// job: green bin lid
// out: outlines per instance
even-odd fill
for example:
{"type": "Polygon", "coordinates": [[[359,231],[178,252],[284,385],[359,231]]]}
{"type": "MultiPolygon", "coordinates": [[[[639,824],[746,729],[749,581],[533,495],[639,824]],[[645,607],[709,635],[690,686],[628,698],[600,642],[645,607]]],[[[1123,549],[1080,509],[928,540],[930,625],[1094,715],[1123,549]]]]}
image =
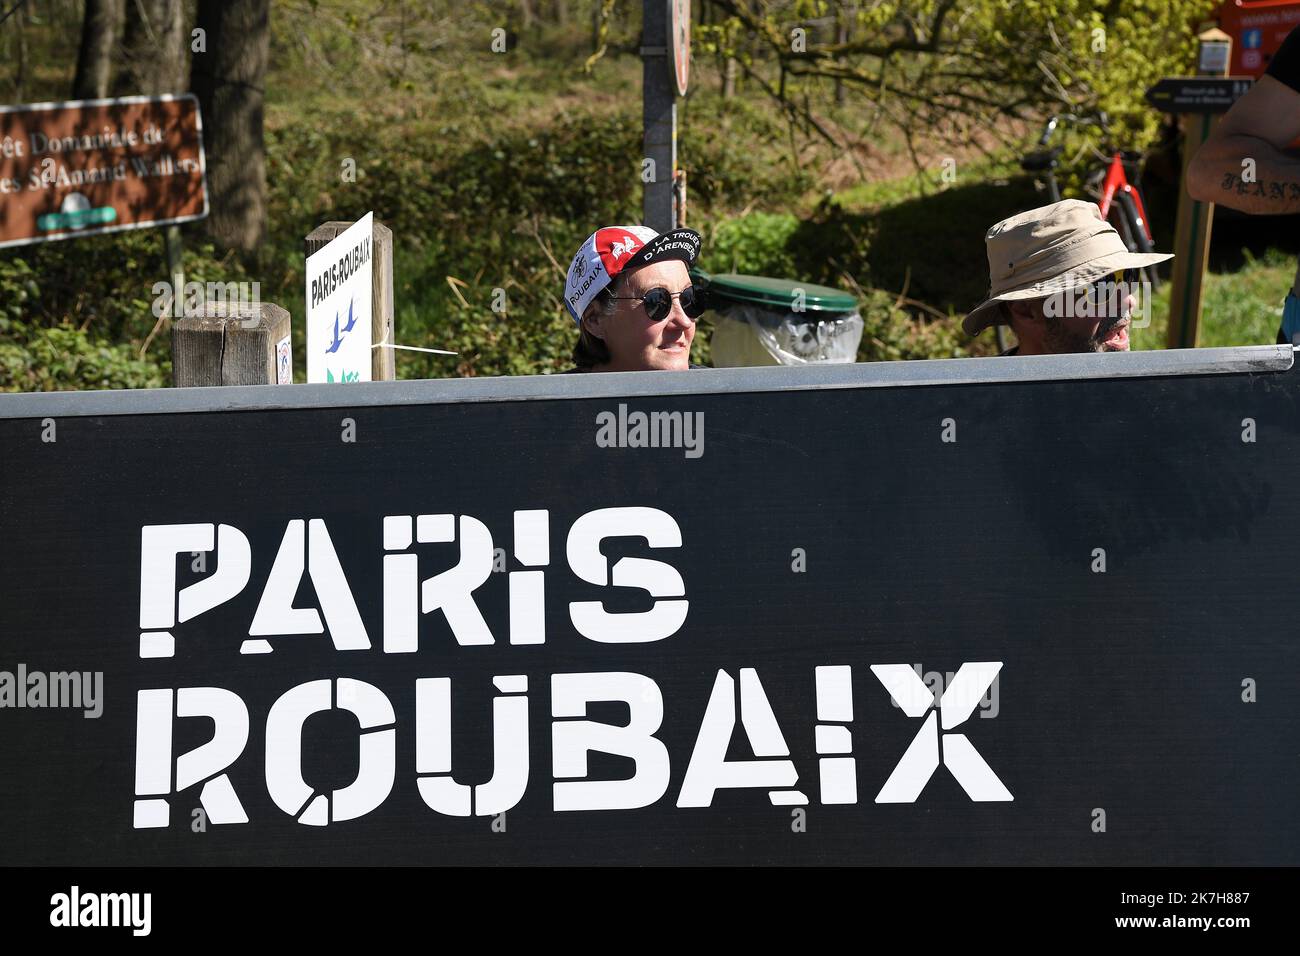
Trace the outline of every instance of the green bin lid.
{"type": "Polygon", "coordinates": [[[804,307],[808,311],[846,313],[855,311],[859,304],[854,296],[841,290],[825,286],[769,277],[734,274],[708,275],[701,273],[702,277],[707,279],[710,294],[726,302],[739,302],[755,304],[778,311],[789,312],[795,300],[795,290],[802,290],[804,307]]]}

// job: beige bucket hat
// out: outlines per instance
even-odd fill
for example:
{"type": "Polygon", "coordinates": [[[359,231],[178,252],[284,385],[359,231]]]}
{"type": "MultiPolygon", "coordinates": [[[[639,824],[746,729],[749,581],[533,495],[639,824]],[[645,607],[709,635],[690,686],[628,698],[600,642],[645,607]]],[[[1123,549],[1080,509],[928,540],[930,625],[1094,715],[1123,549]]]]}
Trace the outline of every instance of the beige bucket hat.
{"type": "Polygon", "coordinates": [[[987,298],[967,314],[961,326],[972,337],[1001,319],[1000,302],[1035,299],[1085,286],[1119,270],[1147,267],[1173,258],[1172,254],[1130,253],[1116,230],[1102,218],[1097,204],[1075,199],[1069,199],[1015,215],[992,226],[985,235],[991,285],[987,298]]]}

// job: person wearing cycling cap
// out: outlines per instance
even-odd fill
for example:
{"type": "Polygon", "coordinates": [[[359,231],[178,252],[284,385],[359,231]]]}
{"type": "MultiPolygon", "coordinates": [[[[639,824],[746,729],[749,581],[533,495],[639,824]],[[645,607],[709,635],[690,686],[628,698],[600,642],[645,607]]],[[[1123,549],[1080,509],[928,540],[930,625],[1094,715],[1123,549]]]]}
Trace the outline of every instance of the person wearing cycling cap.
{"type": "Polygon", "coordinates": [[[565,282],[565,306],[579,327],[579,338],[572,355],[576,366],[571,372],[681,370],[698,367],[688,362],[698,316],[703,312],[702,294],[693,286],[687,269],[699,255],[701,237],[692,230],[678,228],[662,234],[643,226],[615,226],[598,229],[585,241],[571,262],[565,282]]]}
{"type": "Polygon", "coordinates": [[[991,285],[987,298],[966,315],[962,328],[971,337],[998,323],[1010,324],[1019,344],[1003,354],[1023,355],[1128,351],[1131,319],[1140,292],[1149,305],[1149,296],[1138,271],[1173,258],[1171,254],[1130,252],[1115,228],[1103,219],[1096,204],[1072,198],[1006,218],[989,229],[985,237],[991,285]]]}

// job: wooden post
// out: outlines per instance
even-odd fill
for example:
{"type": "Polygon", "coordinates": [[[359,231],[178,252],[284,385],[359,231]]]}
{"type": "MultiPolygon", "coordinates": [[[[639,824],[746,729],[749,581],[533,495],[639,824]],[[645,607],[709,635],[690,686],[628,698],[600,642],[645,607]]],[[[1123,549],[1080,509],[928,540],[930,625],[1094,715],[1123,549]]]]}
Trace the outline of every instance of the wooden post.
{"type": "Polygon", "coordinates": [[[163,237],[165,257],[172,289],[176,300],[182,300],[185,281],[183,266],[183,241],[179,225],[169,225],[163,231],[163,237]]]}
{"type": "MultiPolygon", "coordinates": [[[[1193,348],[1197,346],[1202,308],[1202,288],[1210,244],[1214,205],[1192,199],[1186,188],[1187,169],[1193,155],[1208,138],[1219,120],[1217,114],[1184,114],[1184,137],[1179,199],[1176,222],[1167,343],[1168,348],[1193,348]]],[[[1232,39],[1228,35],[1214,27],[1198,35],[1198,76],[1228,76],[1232,39]]]]}
{"type": "MultiPolygon", "coordinates": [[[[377,220],[373,221],[372,242],[372,268],[373,272],[372,291],[372,343],[394,344],[394,278],[393,259],[394,247],[392,230],[377,220]]],[[[308,256],[322,248],[354,223],[349,221],[329,221],[317,227],[305,238],[305,249],[308,256]]],[[[394,348],[372,348],[372,381],[391,381],[396,379],[394,348]]]]}
{"type": "Polygon", "coordinates": [[[679,228],[686,227],[687,223],[687,174],[685,169],[678,169],[675,176],[673,196],[674,206],[674,225],[679,228]]]}
{"type": "Polygon", "coordinates": [[[291,321],[289,311],[272,303],[206,302],[198,315],[190,315],[175,322],[172,331],[173,385],[179,387],[277,384],[277,346],[290,338],[291,321]]]}

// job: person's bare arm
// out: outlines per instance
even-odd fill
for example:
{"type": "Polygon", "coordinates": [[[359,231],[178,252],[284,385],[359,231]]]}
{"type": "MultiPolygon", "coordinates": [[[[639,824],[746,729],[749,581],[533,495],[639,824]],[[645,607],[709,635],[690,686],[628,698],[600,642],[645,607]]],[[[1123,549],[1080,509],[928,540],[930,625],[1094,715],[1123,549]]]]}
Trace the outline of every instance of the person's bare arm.
{"type": "Polygon", "coordinates": [[[1252,214],[1281,214],[1300,213],[1300,158],[1284,149],[1300,135],[1300,93],[1266,74],[1234,104],[1188,165],[1186,183],[1190,195],[1197,200],[1222,204],[1252,214]]]}

